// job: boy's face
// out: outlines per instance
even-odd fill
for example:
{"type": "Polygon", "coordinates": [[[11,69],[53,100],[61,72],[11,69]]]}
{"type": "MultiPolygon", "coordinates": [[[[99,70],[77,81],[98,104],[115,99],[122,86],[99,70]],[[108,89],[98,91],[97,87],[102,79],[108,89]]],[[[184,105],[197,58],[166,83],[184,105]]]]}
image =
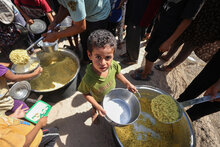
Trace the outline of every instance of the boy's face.
{"type": "Polygon", "coordinates": [[[91,54],[88,50],[88,56],[91,61],[92,61],[94,70],[99,74],[100,74],[108,70],[112,62],[114,55],[114,49],[112,48],[108,45],[107,45],[103,48],[93,48],[93,50],[91,54]]]}

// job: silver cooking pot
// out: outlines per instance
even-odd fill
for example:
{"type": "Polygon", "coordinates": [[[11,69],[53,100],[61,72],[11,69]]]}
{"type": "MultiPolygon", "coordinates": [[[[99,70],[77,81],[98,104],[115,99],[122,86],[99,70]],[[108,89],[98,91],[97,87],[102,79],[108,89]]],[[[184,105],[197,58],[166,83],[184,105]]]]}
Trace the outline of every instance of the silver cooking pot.
{"type": "MultiPolygon", "coordinates": [[[[172,134],[168,134],[173,136],[171,142],[175,143],[174,144],[174,146],[178,144],[178,146],[190,147],[194,147],[196,142],[195,137],[194,131],[192,125],[192,123],[190,119],[184,110],[183,111],[183,116],[180,122],[179,122],[172,124],[163,124],[163,127],[168,127],[172,128],[172,134]]],[[[146,98],[149,100],[150,100],[157,96],[161,94],[169,95],[169,94],[162,90],[151,86],[145,85],[137,85],[136,87],[141,95],[142,98],[146,98]]],[[[144,131],[148,131],[150,130],[151,135],[154,135],[154,137],[159,138],[163,138],[160,133],[155,130],[151,130],[152,128],[148,127],[150,128],[145,128],[141,134],[142,135],[146,135],[149,133],[143,133],[144,131]]],[[[118,135],[116,131],[117,128],[113,127],[113,134],[115,137],[117,144],[122,147],[124,146],[120,139],[120,137],[124,138],[122,137],[124,136],[118,136],[118,135]]],[[[140,118],[140,116],[134,124],[132,124],[134,129],[135,127],[136,129],[133,130],[135,134],[138,134],[140,130],[137,131],[136,128],[137,130],[137,126],[141,126],[137,123],[140,118]]],[[[138,136],[135,137],[131,139],[134,140],[138,140],[141,138],[137,138],[141,136],[136,135],[138,136]]],[[[157,119],[155,119],[148,114],[147,113],[148,118],[150,116],[150,118],[155,120],[157,119]]],[[[144,129],[138,127],[138,129],[144,129]]],[[[140,113],[143,114],[143,111],[140,113]]],[[[141,104],[141,99],[140,102],[141,104]]]]}
{"type": "MultiPolygon", "coordinates": [[[[72,82],[75,82],[76,85],[78,75],[80,68],[80,63],[78,58],[75,54],[75,53],[68,49],[62,49],[60,48],[52,52],[47,52],[41,51],[36,54],[37,56],[40,60],[42,66],[42,68],[45,63],[46,65],[48,61],[49,62],[56,61],[57,59],[57,55],[59,54],[63,55],[67,57],[69,57],[74,60],[77,64],[77,70],[74,76],[65,84],[64,85],[57,88],[50,89],[44,90],[37,90],[32,88],[32,91],[42,93],[52,92],[62,88],[68,85],[72,82]]],[[[53,72],[57,72],[59,71],[55,71],[53,72]]]]}

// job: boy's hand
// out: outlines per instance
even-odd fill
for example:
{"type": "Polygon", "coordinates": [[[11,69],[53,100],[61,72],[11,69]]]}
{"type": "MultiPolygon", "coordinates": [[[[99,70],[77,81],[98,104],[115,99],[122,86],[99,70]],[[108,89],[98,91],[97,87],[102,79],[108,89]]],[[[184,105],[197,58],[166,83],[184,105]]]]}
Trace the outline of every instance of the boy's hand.
{"type": "Polygon", "coordinates": [[[99,108],[97,108],[97,110],[100,116],[102,116],[102,117],[106,115],[106,112],[100,104],[99,108]]]}
{"type": "Polygon", "coordinates": [[[39,124],[41,128],[45,126],[46,126],[47,122],[47,117],[44,117],[40,118],[37,124],[38,126],[39,124]]]}
{"type": "Polygon", "coordinates": [[[25,115],[28,110],[28,108],[21,109],[23,105],[22,103],[15,111],[14,113],[10,115],[11,117],[18,118],[24,118],[25,115]]]}
{"type": "Polygon", "coordinates": [[[132,84],[128,84],[127,86],[128,90],[134,93],[138,92],[137,91],[136,87],[132,84]]]}

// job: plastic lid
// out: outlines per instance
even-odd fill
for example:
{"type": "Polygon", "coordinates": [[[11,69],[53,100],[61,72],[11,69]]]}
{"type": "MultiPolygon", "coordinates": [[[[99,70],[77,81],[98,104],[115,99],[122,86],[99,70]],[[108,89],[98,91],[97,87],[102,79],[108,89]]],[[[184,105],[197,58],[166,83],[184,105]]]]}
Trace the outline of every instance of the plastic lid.
{"type": "Polygon", "coordinates": [[[25,118],[30,121],[36,124],[39,120],[42,117],[47,116],[51,109],[51,106],[45,102],[41,100],[40,100],[36,102],[29,110],[25,115],[25,118]]]}

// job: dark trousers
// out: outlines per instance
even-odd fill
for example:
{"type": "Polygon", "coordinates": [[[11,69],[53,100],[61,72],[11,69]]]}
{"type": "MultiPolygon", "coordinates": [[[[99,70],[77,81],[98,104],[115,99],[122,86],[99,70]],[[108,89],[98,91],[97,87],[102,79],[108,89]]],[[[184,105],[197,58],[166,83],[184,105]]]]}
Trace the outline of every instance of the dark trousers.
{"type": "Polygon", "coordinates": [[[80,34],[81,43],[83,50],[83,58],[85,61],[89,61],[89,59],[87,55],[87,40],[90,34],[94,31],[100,29],[107,29],[108,23],[107,19],[106,19],[104,20],[103,20],[95,22],[90,22],[86,21],[86,30],[80,34]]]}
{"type": "Polygon", "coordinates": [[[53,147],[55,145],[56,141],[57,138],[59,137],[58,130],[57,128],[51,128],[47,129],[43,129],[43,137],[39,146],[42,147],[53,147]]]}
{"type": "Polygon", "coordinates": [[[111,32],[115,37],[116,35],[116,29],[119,24],[119,22],[113,23],[115,22],[108,22],[108,25],[107,30],[111,32]]]}
{"type": "MultiPolygon", "coordinates": [[[[213,57],[209,62],[199,74],[190,84],[186,89],[180,96],[177,100],[180,102],[196,98],[216,82],[220,77],[220,49],[213,57]]],[[[220,110],[220,102],[207,102],[199,104],[193,106],[189,109],[186,111],[191,119],[193,121],[198,119],[206,115],[216,112],[220,110]]]]}
{"type": "Polygon", "coordinates": [[[141,35],[141,31],[142,33],[143,28],[137,25],[137,26],[132,23],[128,22],[126,30],[126,49],[129,56],[131,60],[136,60],[134,61],[138,60],[139,51],[140,47],[141,35]]]}

